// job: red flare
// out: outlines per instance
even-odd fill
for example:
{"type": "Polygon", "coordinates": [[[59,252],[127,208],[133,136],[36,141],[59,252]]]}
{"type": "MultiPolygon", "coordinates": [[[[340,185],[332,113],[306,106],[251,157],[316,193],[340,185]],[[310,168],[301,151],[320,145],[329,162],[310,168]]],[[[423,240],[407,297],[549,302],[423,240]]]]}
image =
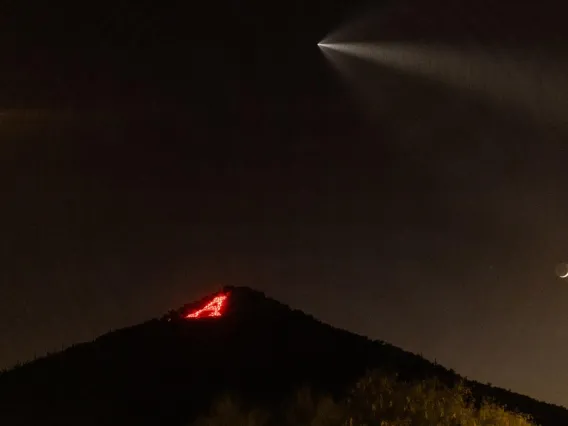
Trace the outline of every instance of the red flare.
{"type": "Polygon", "coordinates": [[[225,302],[228,296],[227,294],[222,294],[216,297],[202,308],[191,313],[185,316],[186,319],[193,318],[214,317],[218,317],[222,316],[222,310],[225,302]]]}

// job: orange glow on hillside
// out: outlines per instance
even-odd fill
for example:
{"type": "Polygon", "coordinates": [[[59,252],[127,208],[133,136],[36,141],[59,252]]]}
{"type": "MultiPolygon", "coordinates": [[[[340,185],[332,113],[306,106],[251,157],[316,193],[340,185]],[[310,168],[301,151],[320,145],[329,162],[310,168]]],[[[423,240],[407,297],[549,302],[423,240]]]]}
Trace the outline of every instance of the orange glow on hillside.
{"type": "Polygon", "coordinates": [[[218,317],[222,316],[222,310],[228,296],[227,294],[222,294],[217,296],[211,301],[202,308],[191,313],[185,316],[185,318],[193,318],[214,317],[218,317]]]}

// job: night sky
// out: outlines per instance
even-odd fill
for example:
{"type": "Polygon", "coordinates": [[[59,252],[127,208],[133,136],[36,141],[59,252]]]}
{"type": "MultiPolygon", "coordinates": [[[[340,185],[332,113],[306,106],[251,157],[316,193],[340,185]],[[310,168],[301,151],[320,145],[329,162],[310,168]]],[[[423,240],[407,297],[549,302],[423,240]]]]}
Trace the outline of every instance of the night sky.
{"type": "MultiPolygon", "coordinates": [[[[184,6],[179,2],[98,2],[89,9],[54,1],[44,9],[13,1],[1,15],[3,61],[1,78],[0,211],[0,367],[6,367],[114,329],[153,318],[226,285],[248,285],[332,324],[420,353],[469,377],[568,406],[568,282],[554,277],[557,262],[568,261],[567,126],[533,122],[520,111],[496,106],[440,84],[384,68],[361,66],[360,75],[372,75],[366,104],[355,96],[353,84],[330,65],[315,44],[351,17],[353,10],[323,2],[251,2],[184,6]]],[[[358,36],[393,40],[501,43],[561,54],[564,34],[552,1],[544,1],[538,10],[510,6],[495,10],[482,2],[465,1],[455,10],[440,0],[437,5],[402,7],[366,15],[375,32],[358,36]]]]}

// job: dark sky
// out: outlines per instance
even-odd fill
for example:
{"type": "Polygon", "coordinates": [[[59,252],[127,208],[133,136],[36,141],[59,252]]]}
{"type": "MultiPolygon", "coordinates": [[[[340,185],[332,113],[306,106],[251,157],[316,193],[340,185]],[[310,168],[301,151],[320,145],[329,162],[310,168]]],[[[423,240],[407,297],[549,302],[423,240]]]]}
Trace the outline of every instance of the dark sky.
{"type": "MultiPolygon", "coordinates": [[[[0,125],[1,260],[0,279],[0,366],[6,366],[116,328],[149,319],[228,284],[249,285],[333,324],[419,352],[468,376],[567,406],[568,387],[568,284],[554,278],[555,263],[568,259],[568,216],[565,129],[534,125],[517,111],[500,109],[444,87],[384,69],[376,69],[373,109],[362,110],[347,85],[314,46],[327,32],[336,28],[349,11],[320,2],[232,2],[197,5],[103,2],[88,10],[54,1],[44,10],[15,2],[2,15],[2,45],[7,65],[1,68],[4,116],[0,125]]],[[[552,24],[557,13],[536,15],[529,9],[521,16],[540,16],[538,25],[479,7],[468,16],[474,28],[453,23],[451,9],[441,6],[377,16],[385,26],[384,38],[446,39],[456,44],[465,37],[503,41],[506,34],[520,44],[557,48],[563,37],[552,24]]]]}

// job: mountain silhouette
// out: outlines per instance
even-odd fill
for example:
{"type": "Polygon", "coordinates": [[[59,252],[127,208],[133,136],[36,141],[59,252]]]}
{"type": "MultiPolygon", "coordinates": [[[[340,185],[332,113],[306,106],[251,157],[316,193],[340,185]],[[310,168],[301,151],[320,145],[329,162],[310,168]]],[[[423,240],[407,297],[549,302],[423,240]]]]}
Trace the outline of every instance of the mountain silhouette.
{"type": "MultiPolygon", "coordinates": [[[[435,377],[450,385],[461,379],[456,373],[421,357],[380,341],[376,341],[327,325],[308,315],[267,297],[263,293],[244,287],[225,287],[219,292],[170,312],[161,318],[105,334],[91,342],[77,345],[17,367],[0,375],[0,424],[13,426],[39,424],[43,426],[86,425],[186,425],[208,409],[215,397],[227,393],[235,394],[244,400],[272,404],[307,383],[314,389],[338,395],[368,370],[376,368],[397,374],[404,380],[417,380],[435,377]]],[[[468,380],[475,398],[490,397],[509,408],[530,414],[541,425],[568,425],[568,410],[508,391],[468,380]]]]}

